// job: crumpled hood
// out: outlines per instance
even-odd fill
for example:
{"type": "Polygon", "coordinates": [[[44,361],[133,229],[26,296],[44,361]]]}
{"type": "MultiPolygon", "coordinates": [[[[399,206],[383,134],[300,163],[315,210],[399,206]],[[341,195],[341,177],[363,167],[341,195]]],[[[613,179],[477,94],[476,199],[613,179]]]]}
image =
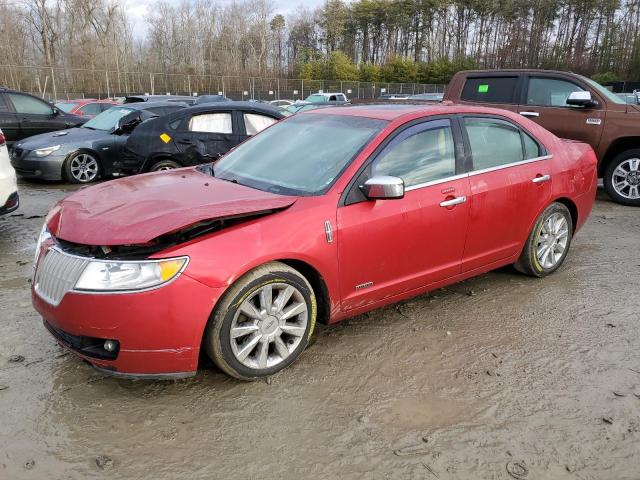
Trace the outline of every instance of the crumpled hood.
{"type": "Polygon", "coordinates": [[[99,130],[94,130],[87,128],[74,128],[36,135],[19,142],[16,147],[22,148],[26,150],[33,150],[41,148],[45,148],[57,145],[65,146],[69,144],[77,146],[83,142],[87,142],[110,136],[110,132],[99,130]]]}
{"type": "Polygon", "coordinates": [[[214,178],[193,168],[147,174],[115,180],[81,190],[60,201],[47,216],[47,225],[50,232],[60,239],[79,244],[97,246],[136,245],[145,244],[162,235],[177,231],[202,221],[234,217],[249,214],[255,214],[288,207],[296,201],[296,197],[276,195],[214,178]]]}

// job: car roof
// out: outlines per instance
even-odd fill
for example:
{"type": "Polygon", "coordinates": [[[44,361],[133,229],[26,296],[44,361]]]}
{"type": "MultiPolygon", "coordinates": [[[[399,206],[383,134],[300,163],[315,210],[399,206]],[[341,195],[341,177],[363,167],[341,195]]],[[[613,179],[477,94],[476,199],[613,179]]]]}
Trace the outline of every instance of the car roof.
{"type": "Polygon", "coordinates": [[[187,105],[181,102],[153,101],[148,102],[138,102],[127,104],[118,104],[114,105],[114,108],[123,108],[135,110],[145,110],[156,107],[170,107],[181,106],[186,109],[187,105]]]}
{"type": "MultiPolygon", "coordinates": [[[[268,114],[282,119],[284,116],[279,108],[273,106],[267,103],[239,101],[229,101],[227,102],[217,102],[195,105],[187,108],[188,111],[194,113],[221,110],[244,110],[268,114]]],[[[181,113],[185,113],[182,110],[181,113]]]]}
{"type": "Polygon", "coordinates": [[[449,104],[408,105],[398,104],[393,105],[387,104],[381,104],[350,106],[347,108],[340,106],[317,109],[301,113],[301,115],[336,115],[364,117],[390,121],[401,119],[404,117],[411,117],[468,113],[492,114],[510,117],[509,112],[495,108],[449,104]]]}
{"type": "Polygon", "coordinates": [[[458,72],[458,74],[462,74],[469,75],[467,74],[478,75],[485,75],[489,76],[499,74],[514,74],[531,73],[564,74],[572,76],[578,76],[580,75],[574,72],[558,70],[538,69],[491,69],[487,70],[463,70],[458,72]]]}

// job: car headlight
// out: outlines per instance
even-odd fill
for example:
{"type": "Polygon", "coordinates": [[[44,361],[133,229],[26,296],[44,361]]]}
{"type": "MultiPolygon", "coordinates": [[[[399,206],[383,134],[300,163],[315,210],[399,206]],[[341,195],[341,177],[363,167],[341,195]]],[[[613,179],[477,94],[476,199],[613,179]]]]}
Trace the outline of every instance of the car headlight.
{"type": "Polygon", "coordinates": [[[83,291],[92,291],[115,292],[122,291],[143,290],[160,286],[169,282],[180,274],[188,264],[188,256],[169,259],[137,261],[114,261],[92,260],[88,263],[73,289],[83,291]]]}
{"type": "Polygon", "coordinates": [[[34,154],[38,157],[45,157],[58,150],[61,148],[61,145],[56,145],[50,147],[39,149],[34,150],[34,154]]]}
{"type": "Polygon", "coordinates": [[[45,222],[42,228],[36,244],[36,246],[33,266],[36,266],[39,259],[40,255],[41,248],[43,243],[51,237],[51,235],[47,227],[47,223],[45,222]]]}

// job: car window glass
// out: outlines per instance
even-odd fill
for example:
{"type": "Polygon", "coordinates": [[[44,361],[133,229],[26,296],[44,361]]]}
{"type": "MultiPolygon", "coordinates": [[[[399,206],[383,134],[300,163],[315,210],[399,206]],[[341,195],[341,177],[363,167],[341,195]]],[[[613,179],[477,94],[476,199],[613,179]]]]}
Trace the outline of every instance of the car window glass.
{"type": "Polygon", "coordinates": [[[508,164],[524,160],[520,130],[508,122],[489,118],[465,118],[464,122],[469,140],[473,160],[474,170],[480,170],[508,164]]]}
{"type": "Polygon", "coordinates": [[[551,78],[530,77],[527,92],[527,105],[562,107],[571,107],[565,103],[570,94],[575,91],[584,91],[584,89],[572,82],[551,78]]]}
{"type": "Polygon", "coordinates": [[[518,77],[484,77],[482,78],[468,78],[463,88],[461,96],[462,100],[492,103],[505,103],[507,104],[514,103],[515,91],[518,77]]]}
{"type": "Polygon", "coordinates": [[[387,175],[402,178],[407,187],[455,175],[455,159],[453,138],[451,128],[447,120],[446,125],[429,129],[425,124],[416,125],[404,131],[385,148],[374,162],[373,166],[372,175],[387,175]]]}
{"type": "Polygon", "coordinates": [[[5,102],[4,96],[1,93],[0,96],[0,112],[7,112],[9,111],[9,107],[8,106],[5,102]]]}
{"type": "Polygon", "coordinates": [[[101,111],[100,104],[94,103],[90,104],[88,104],[84,106],[80,109],[81,114],[84,115],[90,115],[94,116],[99,114],[101,111]]]}
{"type": "Polygon", "coordinates": [[[215,113],[211,114],[194,115],[189,122],[189,131],[196,132],[231,134],[232,132],[232,118],[230,113],[215,113]]]}
{"type": "Polygon", "coordinates": [[[331,95],[333,96],[330,96],[329,101],[336,101],[337,99],[335,95],[331,95]]]}
{"type": "Polygon", "coordinates": [[[7,94],[14,106],[16,113],[25,114],[53,115],[53,108],[46,103],[33,97],[26,95],[11,93],[7,93],[7,94]]]}
{"type": "Polygon", "coordinates": [[[178,119],[173,121],[174,122],[169,123],[169,128],[173,130],[177,130],[179,127],[182,121],[182,118],[178,119]]]}
{"type": "Polygon", "coordinates": [[[112,107],[114,105],[107,103],[101,103],[103,104],[98,104],[100,105],[101,111],[105,111],[112,107]]]}
{"type": "Polygon", "coordinates": [[[276,119],[262,115],[249,113],[244,113],[243,116],[247,135],[255,135],[269,126],[276,123],[276,119]]]}
{"type": "Polygon", "coordinates": [[[522,136],[524,145],[524,160],[535,158],[540,156],[540,148],[538,143],[530,136],[524,132],[522,132],[522,136]]]}
{"type": "Polygon", "coordinates": [[[66,113],[70,113],[76,106],[76,103],[64,102],[59,102],[54,105],[58,108],[58,109],[66,113]]]}

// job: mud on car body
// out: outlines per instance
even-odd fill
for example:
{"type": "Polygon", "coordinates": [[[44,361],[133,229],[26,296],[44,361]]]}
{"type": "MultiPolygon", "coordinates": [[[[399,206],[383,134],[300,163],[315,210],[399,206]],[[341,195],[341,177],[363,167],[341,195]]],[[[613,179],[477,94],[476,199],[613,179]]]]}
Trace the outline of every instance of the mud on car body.
{"type": "Polygon", "coordinates": [[[319,109],[282,120],[236,148],[216,163],[116,180],[81,190],[58,203],[47,217],[37,249],[36,270],[32,290],[33,303],[56,340],[102,370],[118,375],[150,377],[185,376],[196,373],[201,347],[222,370],[245,381],[270,375],[293,363],[307,346],[317,321],[330,323],[510,264],[527,274],[543,278],[562,266],[574,234],[584,225],[593,205],[597,183],[596,158],[588,144],[563,141],[526,119],[505,111],[475,107],[377,105],[365,107],[319,109]]]}
{"type": "Polygon", "coordinates": [[[164,170],[210,162],[219,158],[240,143],[286,116],[278,108],[265,104],[249,102],[212,102],[192,107],[165,117],[148,122],[136,129],[127,141],[123,158],[114,166],[125,174],[164,170]]]}

